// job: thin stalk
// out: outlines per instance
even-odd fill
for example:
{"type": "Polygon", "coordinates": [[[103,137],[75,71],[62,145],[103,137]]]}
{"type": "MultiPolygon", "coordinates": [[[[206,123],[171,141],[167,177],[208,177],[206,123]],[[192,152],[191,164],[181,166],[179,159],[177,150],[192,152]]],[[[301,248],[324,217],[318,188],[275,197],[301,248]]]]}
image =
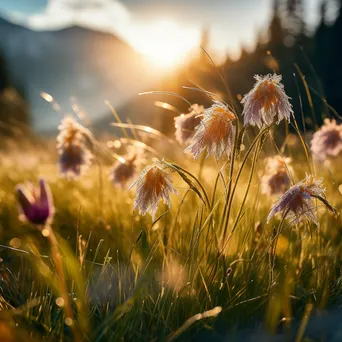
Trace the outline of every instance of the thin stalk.
{"type": "Polygon", "coordinates": [[[228,185],[227,194],[226,200],[222,217],[219,227],[223,227],[222,226],[224,223],[227,213],[227,202],[229,199],[231,193],[232,181],[233,177],[235,160],[237,145],[239,133],[239,124],[238,120],[236,120],[237,124],[237,126],[234,139],[233,151],[232,153],[230,166],[229,175],[229,181],[228,185]]]}
{"type": "Polygon", "coordinates": [[[227,214],[225,220],[225,225],[223,235],[223,241],[225,241],[226,236],[227,232],[229,219],[232,203],[237,186],[240,177],[244,167],[250,154],[262,135],[269,131],[269,127],[267,127],[262,130],[261,130],[252,143],[249,148],[246,154],[245,155],[239,170],[236,177],[235,182],[233,189],[227,198],[228,202],[227,214]]]}
{"type": "Polygon", "coordinates": [[[335,110],[335,108],[330,105],[325,98],[320,96],[318,92],[313,88],[310,85],[309,88],[314,94],[318,96],[325,105],[330,109],[332,113],[337,119],[342,120],[342,116],[335,110]]]}
{"type": "MultiPolygon", "coordinates": [[[[112,113],[117,122],[122,124],[123,123],[115,109],[109,101],[105,101],[105,103],[112,113]]],[[[127,129],[125,127],[121,127],[124,135],[128,140],[129,136],[127,129]]]]}
{"type": "Polygon", "coordinates": [[[236,109],[235,105],[236,101],[233,97],[229,87],[225,78],[223,74],[220,69],[213,60],[207,51],[201,46],[201,48],[209,59],[212,64],[217,72],[217,73],[225,87],[229,100],[233,107],[235,113],[237,112],[236,109]]]}
{"type": "MultiPolygon", "coordinates": [[[[248,196],[249,190],[251,185],[254,172],[254,171],[259,154],[262,148],[263,142],[264,141],[259,141],[259,143],[256,149],[256,151],[254,155],[252,164],[249,178],[247,186],[243,200],[238,213],[235,221],[231,231],[230,236],[233,234],[237,226],[240,219],[241,214],[248,196]]],[[[226,249],[225,248],[225,246],[224,246],[222,250],[226,249]]],[[[231,239],[228,239],[227,244],[228,242],[231,239]]]]}
{"type": "MultiPolygon", "coordinates": [[[[321,94],[320,97],[323,99],[325,99],[324,93],[324,89],[319,77],[314,67],[304,50],[302,46],[301,45],[300,50],[304,57],[306,62],[311,70],[317,82],[317,85],[321,94]]],[[[327,114],[329,109],[327,105],[326,101],[323,101],[324,106],[325,110],[324,109],[325,114],[327,114]]],[[[309,87],[310,89],[310,86],[309,87]]]]}
{"type": "Polygon", "coordinates": [[[56,269],[57,273],[57,277],[60,283],[60,288],[61,296],[64,302],[63,308],[66,316],[65,320],[70,317],[71,321],[70,325],[76,342],[81,342],[81,340],[79,332],[75,325],[75,318],[73,310],[70,301],[64,271],[63,263],[61,254],[58,247],[58,242],[54,233],[50,225],[46,224],[43,230],[47,233],[43,235],[46,236],[50,244],[52,258],[54,262],[56,269]]]}
{"type": "Polygon", "coordinates": [[[183,172],[188,175],[193,179],[194,179],[201,189],[205,197],[206,203],[208,205],[209,211],[210,209],[210,203],[209,198],[202,184],[199,180],[198,178],[197,178],[192,174],[188,171],[178,165],[177,165],[163,161],[164,164],[168,166],[177,171],[177,169],[181,170],[183,172]]]}
{"type": "Polygon", "coordinates": [[[267,290],[270,290],[274,281],[274,269],[275,265],[276,249],[279,237],[282,231],[282,228],[285,220],[290,210],[288,209],[284,214],[280,223],[277,228],[277,230],[273,240],[273,245],[271,246],[270,263],[270,276],[269,289],[267,290]]]}
{"type": "Polygon", "coordinates": [[[315,110],[313,104],[312,98],[309,87],[301,70],[299,66],[295,62],[295,67],[297,70],[303,83],[307,96],[309,105],[311,110],[315,128],[318,128],[318,124],[317,122],[315,110]]]}

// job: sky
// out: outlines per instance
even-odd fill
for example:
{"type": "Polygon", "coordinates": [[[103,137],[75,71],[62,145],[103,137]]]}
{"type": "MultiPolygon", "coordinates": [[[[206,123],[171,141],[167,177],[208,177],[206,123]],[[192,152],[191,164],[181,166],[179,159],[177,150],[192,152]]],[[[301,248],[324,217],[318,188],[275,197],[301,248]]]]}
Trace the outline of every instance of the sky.
{"type": "MultiPolygon", "coordinates": [[[[219,55],[228,54],[238,56],[241,46],[248,50],[253,48],[257,36],[261,29],[267,27],[272,11],[272,0],[0,0],[0,13],[9,17],[13,20],[24,23],[32,29],[39,30],[58,29],[75,24],[101,30],[112,32],[119,35],[139,51],[149,55],[158,54],[162,56],[161,52],[165,51],[163,58],[167,58],[171,50],[165,50],[163,44],[167,44],[177,50],[186,49],[199,44],[200,38],[204,29],[209,30],[210,48],[219,55]]],[[[306,18],[309,28],[313,28],[318,20],[319,6],[320,0],[304,0],[306,18]]]]}

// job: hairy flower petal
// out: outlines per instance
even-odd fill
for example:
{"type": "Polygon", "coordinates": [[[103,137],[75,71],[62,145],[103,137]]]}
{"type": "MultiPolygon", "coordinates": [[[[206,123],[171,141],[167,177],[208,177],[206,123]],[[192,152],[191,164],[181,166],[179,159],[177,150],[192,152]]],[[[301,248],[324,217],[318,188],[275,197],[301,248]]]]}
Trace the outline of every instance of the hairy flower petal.
{"type": "Polygon", "coordinates": [[[135,176],[136,172],[136,167],[135,163],[131,161],[127,161],[124,163],[120,162],[122,161],[117,161],[112,169],[110,174],[110,178],[114,185],[119,187],[124,188],[129,180],[130,180],[135,176]]]}
{"type": "Polygon", "coordinates": [[[156,163],[144,169],[140,174],[138,178],[129,188],[136,186],[136,196],[134,204],[134,210],[139,208],[139,213],[144,216],[147,212],[151,212],[153,221],[155,216],[158,206],[160,199],[170,208],[171,207],[170,192],[177,194],[177,192],[173,185],[171,176],[166,169],[163,169],[162,164],[156,163]]]}
{"type": "Polygon", "coordinates": [[[325,198],[325,188],[323,188],[323,179],[316,180],[310,175],[306,175],[305,179],[293,186],[282,195],[278,201],[272,208],[267,218],[267,223],[277,212],[282,212],[289,219],[292,224],[298,224],[305,219],[312,220],[317,226],[318,222],[316,216],[316,208],[313,202],[313,198],[325,198]]]}
{"type": "Polygon", "coordinates": [[[328,158],[332,158],[336,157],[342,153],[342,124],[337,124],[335,120],[324,119],[324,124],[319,130],[314,133],[311,143],[311,150],[314,156],[320,160],[324,160],[328,158]]]}
{"type": "Polygon", "coordinates": [[[281,156],[277,156],[266,159],[265,172],[261,179],[261,185],[262,193],[270,195],[281,194],[285,192],[289,187],[291,183],[291,180],[288,172],[292,173],[292,168],[289,164],[290,162],[290,158],[284,158],[281,156]]]}
{"type": "Polygon", "coordinates": [[[196,127],[200,124],[201,120],[200,115],[204,113],[204,106],[192,105],[188,114],[182,114],[174,118],[176,131],[175,130],[175,135],[178,142],[182,144],[188,143],[194,134],[196,127]]]}
{"type": "Polygon", "coordinates": [[[62,120],[62,124],[58,127],[60,132],[57,138],[57,150],[60,156],[59,158],[60,172],[67,177],[78,177],[82,172],[88,168],[91,163],[93,156],[89,149],[89,145],[92,144],[93,139],[90,131],[79,124],[71,117],[67,117],[62,120]]]}
{"type": "Polygon", "coordinates": [[[54,208],[51,194],[50,189],[46,182],[42,178],[39,181],[39,188],[35,187],[30,184],[22,184],[17,187],[17,199],[21,210],[25,219],[34,224],[43,225],[49,221],[50,221],[54,213],[54,208]]]}
{"type": "Polygon", "coordinates": [[[236,129],[232,122],[235,120],[235,116],[223,103],[216,101],[213,106],[205,110],[202,121],[196,130],[191,143],[184,151],[192,153],[196,160],[206,149],[207,157],[212,154],[218,159],[225,153],[229,156],[231,152],[236,129]]]}
{"type": "Polygon", "coordinates": [[[255,75],[256,82],[253,88],[249,93],[245,95],[241,102],[244,106],[243,114],[244,116],[244,126],[249,125],[261,127],[264,125],[269,126],[275,121],[278,125],[282,119],[290,121],[290,117],[293,112],[292,107],[289,101],[289,97],[287,96],[281,83],[282,76],[274,74],[274,75],[269,74],[265,76],[255,75]]]}

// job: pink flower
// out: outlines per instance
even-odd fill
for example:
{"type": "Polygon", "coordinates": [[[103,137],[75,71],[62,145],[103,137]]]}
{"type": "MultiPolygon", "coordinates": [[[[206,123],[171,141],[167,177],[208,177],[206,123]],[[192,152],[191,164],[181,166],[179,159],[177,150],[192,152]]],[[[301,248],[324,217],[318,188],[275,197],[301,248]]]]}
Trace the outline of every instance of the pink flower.
{"type": "Polygon", "coordinates": [[[261,179],[262,193],[270,195],[281,194],[285,192],[289,188],[291,181],[288,172],[293,169],[288,165],[290,162],[290,158],[284,158],[280,156],[276,156],[272,158],[267,158],[266,161],[265,172],[261,179]]]}
{"type": "Polygon", "coordinates": [[[176,129],[175,134],[177,141],[181,144],[188,143],[194,134],[195,128],[199,125],[201,121],[200,114],[203,114],[204,110],[204,106],[199,106],[196,104],[192,105],[188,114],[182,114],[179,116],[174,118],[175,122],[175,127],[176,129]]]}
{"type": "Polygon", "coordinates": [[[290,219],[292,224],[298,224],[305,219],[312,220],[318,226],[316,215],[316,208],[313,202],[313,198],[317,198],[327,206],[331,211],[335,212],[334,208],[329,204],[325,198],[325,188],[322,187],[323,179],[316,180],[310,175],[306,175],[305,179],[293,186],[282,195],[278,201],[272,208],[267,219],[267,223],[277,212],[282,212],[286,217],[290,219]]]}
{"type": "Polygon", "coordinates": [[[34,224],[41,225],[48,223],[52,219],[54,212],[54,207],[50,189],[47,183],[43,179],[39,179],[39,187],[35,187],[32,183],[22,184],[17,187],[17,199],[21,210],[23,214],[22,217],[28,221],[34,224]]]}
{"type": "Polygon", "coordinates": [[[319,130],[314,133],[313,138],[311,142],[311,150],[313,154],[321,160],[324,160],[330,157],[336,157],[341,153],[342,149],[342,125],[340,124],[338,125],[335,120],[324,119],[324,124],[319,130]]]}
{"type": "Polygon", "coordinates": [[[91,163],[93,156],[89,148],[93,142],[93,138],[89,130],[85,128],[78,123],[71,117],[67,117],[62,120],[61,124],[58,128],[60,132],[57,138],[57,150],[60,156],[59,158],[60,172],[67,177],[75,177],[80,176],[81,173],[88,168],[91,163]]]}
{"type": "Polygon", "coordinates": [[[229,156],[232,149],[236,128],[232,123],[236,118],[234,114],[230,111],[226,105],[218,101],[214,101],[214,105],[204,111],[202,122],[198,125],[194,136],[193,136],[191,144],[183,151],[192,153],[195,160],[200,156],[202,152],[206,150],[207,156],[214,154],[215,158],[218,159],[225,153],[229,156]]]}
{"type": "Polygon", "coordinates": [[[152,165],[144,169],[140,174],[138,178],[129,188],[136,186],[136,196],[134,204],[134,210],[139,208],[139,214],[144,215],[148,212],[150,212],[152,216],[153,221],[158,207],[160,199],[170,208],[171,206],[170,193],[178,194],[175,188],[174,188],[171,176],[160,162],[157,162],[152,165]]]}
{"type": "Polygon", "coordinates": [[[269,126],[276,120],[277,125],[283,119],[290,121],[290,117],[293,112],[292,107],[289,101],[289,97],[287,96],[281,83],[282,76],[274,74],[274,75],[269,74],[265,76],[255,75],[256,82],[253,88],[249,93],[245,95],[241,102],[244,106],[243,114],[244,116],[244,126],[249,125],[261,127],[265,125],[269,126]]]}

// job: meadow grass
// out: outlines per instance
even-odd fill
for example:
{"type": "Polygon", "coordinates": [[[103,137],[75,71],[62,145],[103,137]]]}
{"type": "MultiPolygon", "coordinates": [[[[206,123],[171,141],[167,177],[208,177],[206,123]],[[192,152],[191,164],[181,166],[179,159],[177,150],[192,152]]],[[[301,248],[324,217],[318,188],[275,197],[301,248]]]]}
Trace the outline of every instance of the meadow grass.
{"type": "MultiPolygon", "coordinates": [[[[269,332],[291,331],[290,340],[301,341],[305,336],[305,325],[311,313],[333,307],[341,302],[341,217],[330,212],[321,202],[317,201],[318,227],[309,221],[295,226],[279,215],[266,224],[267,217],[277,197],[262,194],[260,180],[264,170],[266,157],[280,155],[292,158],[292,184],[304,178],[306,172],[324,178],[327,199],[340,213],[342,205],[341,187],[342,177],[336,161],[326,164],[314,162],[307,137],[300,133],[295,120],[291,129],[283,124],[261,129],[241,129],[236,135],[231,158],[217,161],[213,158],[194,160],[171,137],[166,138],[154,131],[154,139],[143,140],[149,148],[148,157],[165,156],[164,164],[171,173],[179,196],[172,195],[172,208],[161,204],[153,223],[150,215],[142,216],[133,211],[134,191],[114,187],[108,179],[111,163],[104,152],[107,148],[104,143],[96,142],[94,163],[86,173],[76,180],[62,179],[59,174],[55,152],[49,148],[17,142],[1,154],[0,226],[1,250],[0,301],[0,334],[7,341],[22,341],[29,338],[33,341],[124,341],[221,340],[232,330],[263,325],[269,332]],[[51,227],[58,240],[58,249],[62,256],[64,276],[58,271],[53,251],[47,238],[33,225],[19,220],[14,187],[28,180],[35,180],[42,175],[51,187],[56,210],[51,227]],[[66,285],[74,319],[68,317],[61,284],[66,285]],[[296,331],[291,330],[293,321],[303,322],[296,331]]],[[[143,127],[120,123],[115,125],[125,129],[126,140],[141,139],[138,130],[143,127]]]]}

